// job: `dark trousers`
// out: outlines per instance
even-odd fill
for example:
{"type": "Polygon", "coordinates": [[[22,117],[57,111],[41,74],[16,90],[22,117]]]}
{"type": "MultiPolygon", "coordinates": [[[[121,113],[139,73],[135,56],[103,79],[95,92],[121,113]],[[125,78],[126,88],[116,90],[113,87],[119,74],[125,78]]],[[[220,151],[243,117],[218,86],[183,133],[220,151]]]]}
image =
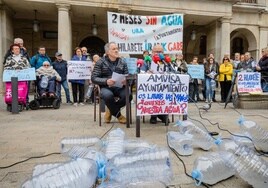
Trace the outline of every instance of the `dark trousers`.
{"type": "Polygon", "coordinates": [[[110,111],[111,115],[112,115],[116,117],[120,117],[121,116],[120,109],[126,105],[126,94],[125,87],[121,88],[115,87],[105,87],[101,88],[101,96],[103,100],[104,100],[106,105],[110,111]],[[117,101],[115,98],[116,96],[118,99],[117,101]]]}
{"type": "Polygon", "coordinates": [[[221,100],[225,102],[226,102],[226,101],[228,94],[229,91],[231,87],[231,83],[233,82],[230,81],[222,81],[220,82],[221,90],[221,100]]]}
{"type": "Polygon", "coordinates": [[[79,102],[80,103],[84,102],[84,84],[72,83],[71,82],[72,88],[73,98],[73,102],[75,103],[79,102]],[[79,99],[78,101],[77,95],[79,91],[79,99]]]}
{"type": "Polygon", "coordinates": [[[55,80],[50,80],[49,79],[47,88],[41,88],[40,86],[40,95],[41,95],[47,91],[50,93],[55,93],[55,80]]]}
{"type": "Polygon", "coordinates": [[[195,80],[191,83],[189,83],[189,101],[195,101],[195,97],[197,101],[199,98],[199,96],[198,83],[197,79],[193,79],[195,80]]]}

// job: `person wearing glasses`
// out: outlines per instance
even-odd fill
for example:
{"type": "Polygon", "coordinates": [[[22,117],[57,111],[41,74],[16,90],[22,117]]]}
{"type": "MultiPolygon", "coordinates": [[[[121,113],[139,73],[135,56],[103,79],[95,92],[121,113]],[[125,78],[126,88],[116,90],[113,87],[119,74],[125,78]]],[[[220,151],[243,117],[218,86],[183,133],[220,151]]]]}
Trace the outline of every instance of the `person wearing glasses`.
{"type": "Polygon", "coordinates": [[[242,63],[242,60],[240,64],[239,63],[237,69],[242,71],[245,72],[253,72],[255,70],[256,64],[253,58],[253,56],[252,58],[250,52],[246,52],[244,55],[245,59],[242,63]]]}
{"type": "Polygon", "coordinates": [[[263,92],[268,92],[268,47],[267,47],[263,49],[262,50],[262,56],[259,61],[257,65],[256,66],[256,71],[261,73],[261,84],[263,92]]]}
{"type": "Polygon", "coordinates": [[[232,63],[231,63],[229,58],[225,57],[224,59],[223,57],[222,63],[219,68],[219,79],[221,90],[221,102],[226,102],[226,100],[228,95],[229,89],[230,91],[232,81],[233,67],[232,63]]]}
{"type": "MultiPolygon", "coordinates": [[[[84,91],[85,79],[81,80],[70,80],[72,88],[73,98],[73,104],[76,108],[78,105],[78,101],[79,103],[79,105],[84,106],[84,91]],[[79,95],[79,100],[78,97],[78,93],[79,95]]],[[[72,58],[71,60],[76,61],[86,61],[86,56],[83,56],[82,53],[82,49],[80,47],[76,47],[75,50],[75,54],[72,58]]]]}
{"type": "Polygon", "coordinates": [[[36,75],[38,78],[38,83],[39,93],[41,97],[55,97],[55,88],[56,81],[61,81],[61,77],[60,76],[55,69],[54,70],[52,66],[50,66],[50,62],[46,61],[44,61],[42,66],[38,69],[36,71],[36,75]]]}
{"type": "MultiPolygon", "coordinates": [[[[169,122],[168,117],[167,115],[151,115],[150,122],[150,124],[157,124],[157,118],[159,118],[162,122],[163,123],[169,122]]],[[[164,52],[164,50],[162,46],[163,45],[157,44],[153,47],[151,56],[153,57],[156,54],[163,54],[164,52]]],[[[153,73],[152,69],[151,71],[150,69],[150,67],[151,69],[150,64],[154,63],[153,62],[149,64],[145,63],[143,65],[140,69],[144,72],[149,73],[153,73]]]]}

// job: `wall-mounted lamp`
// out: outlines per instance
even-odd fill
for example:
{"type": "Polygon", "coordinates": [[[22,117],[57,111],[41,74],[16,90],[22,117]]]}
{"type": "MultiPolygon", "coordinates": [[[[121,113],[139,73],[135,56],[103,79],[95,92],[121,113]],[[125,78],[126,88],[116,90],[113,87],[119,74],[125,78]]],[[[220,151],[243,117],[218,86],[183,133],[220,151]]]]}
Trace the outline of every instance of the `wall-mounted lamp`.
{"type": "Polygon", "coordinates": [[[37,19],[37,10],[34,10],[35,16],[35,18],[33,22],[33,30],[34,32],[38,32],[39,30],[40,23],[37,19]]]}
{"type": "Polygon", "coordinates": [[[194,21],[192,22],[193,24],[193,29],[191,33],[191,40],[195,40],[196,38],[196,31],[194,29],[194,21]]]}
{"type": "Polygon", "coordinates": [[[91,26],[92,34],[96,36],[98,33],[98,27],[95,20],[96,15],[94,13],[93,15],[93,24],[91,26]]]}

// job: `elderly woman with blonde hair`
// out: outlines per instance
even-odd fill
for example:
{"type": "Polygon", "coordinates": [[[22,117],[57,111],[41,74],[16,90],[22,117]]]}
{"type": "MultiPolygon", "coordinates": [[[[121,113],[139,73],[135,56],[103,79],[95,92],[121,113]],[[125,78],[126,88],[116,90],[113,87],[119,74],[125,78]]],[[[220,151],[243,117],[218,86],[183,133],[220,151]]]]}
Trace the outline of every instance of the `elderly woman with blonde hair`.
{"type": "Polygon", "coordinates": [[[46,97],[47,95],[50,97],[55,97],[55,87],[56,81],[61,81],[61,77],[60,76],[52,66],[49,65],[51,64],[47,61],[43,61],[43,66],[36,70],[36,77],[37,75],[39,79],[38,84],[39,92],[42,97],[46,97]]]}

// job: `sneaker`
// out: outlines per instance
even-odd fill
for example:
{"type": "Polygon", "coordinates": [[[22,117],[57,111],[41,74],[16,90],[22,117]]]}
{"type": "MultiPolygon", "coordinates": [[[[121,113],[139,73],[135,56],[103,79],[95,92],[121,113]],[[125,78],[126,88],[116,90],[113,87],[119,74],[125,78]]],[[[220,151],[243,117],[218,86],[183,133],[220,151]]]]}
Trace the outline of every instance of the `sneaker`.
{"type": "Polygon", "coordinates": [[[122,115],[117,118],[119,122],[119,123],[124,124],[126,124],[126,118],[122,115]]]}
{"type": "Polygon", "coordinates": [[[217,102],[216,99],[212,99],[213,102],[217,102]]]}
{"type": "Polygon", "coordinates": [[[109,109],[107,108],[105,112],[104,119],[105,123],[110,123],[111,121],[112,116],[109,109]]]}
{"type": "Polygon", "coordinates": [[[80,106],[84,106],[85,104],[81,102],[82,103],[79,103],[80,106]]]}
{"type": "Polygon", "coordinates": [[[78,103],[74,103],[73,106],[77,107],[78,105],[78,103]]]}
{"type": "Polygon", "coordinates": [[[206,98],[205,103],[208,103],[208,99],[207,100],[206,98]]]}

